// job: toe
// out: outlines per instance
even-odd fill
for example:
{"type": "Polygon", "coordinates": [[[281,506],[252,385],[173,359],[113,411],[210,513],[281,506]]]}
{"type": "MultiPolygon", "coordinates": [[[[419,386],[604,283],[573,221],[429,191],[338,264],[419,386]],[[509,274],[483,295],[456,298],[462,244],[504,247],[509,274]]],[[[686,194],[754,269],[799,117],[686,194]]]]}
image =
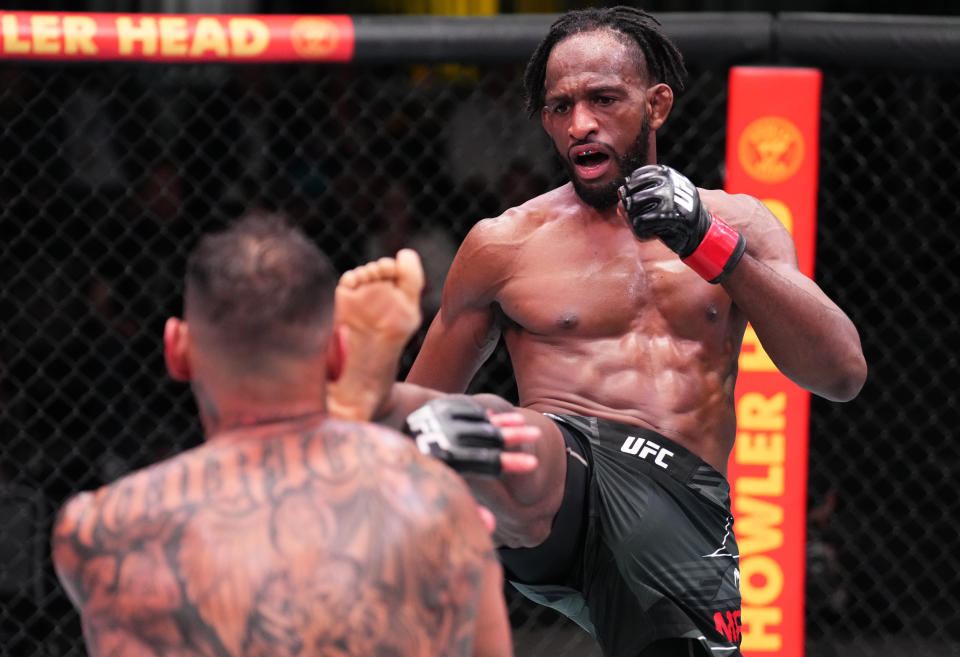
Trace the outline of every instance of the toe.
{"type": "Polygon", "coordinates": [[[424,272],[419,255],[413,249],[402,249],[397,254],[396,260],[397,278],[397,283],[399,288],[410,297],[419,297],[424,287],[424,272]]]}
{"type": "Polygon", "coordinates": [[[393,258],[387,257],[382,257],[375,262],[370,264],[375,268],[377,278],[381,280],[392,280],[396,278],[397,274],[397,267],[396,262],[393,258]]]}
{"type": "Polygon", "coordinates": [[[346,288],[355,288],[358,284],[358,277],[355,269],[346,272],[342,275],[339,281],[339,285],[346,288]]]}
{"type": "Polygon", "coordinates": [[[368,263],[356,269],[358,276],[358,284],[366,284],[378,279],[379,275],[378,268],[376,263],[368,263]]]}

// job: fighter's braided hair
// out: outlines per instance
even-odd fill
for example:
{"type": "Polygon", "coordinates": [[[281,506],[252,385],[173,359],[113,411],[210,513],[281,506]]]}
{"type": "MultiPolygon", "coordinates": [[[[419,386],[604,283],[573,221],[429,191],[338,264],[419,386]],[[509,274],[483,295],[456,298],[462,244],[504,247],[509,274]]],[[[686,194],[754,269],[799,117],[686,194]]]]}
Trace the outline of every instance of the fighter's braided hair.
{"type": "Polygon", "coordinates": [[[545,103],[545,78],[547,61],[554,46],[566,38],[575,34],[606,28],[623,35],[625,39],[635,44],[645,59],[648,72],[653,80],[666,83],[676,91],[682,90],[686,71],[682,55],[674,44],[664,34],[658,21],[643,10],[626,6],[616,6],[607,8],[590,8],[568,12],[559,17],[552,25],[548,33],[539,44],[528,62],[524,76],[524,84],[526,96],[526,108],[530,116],[536,116],[545,103]]]}

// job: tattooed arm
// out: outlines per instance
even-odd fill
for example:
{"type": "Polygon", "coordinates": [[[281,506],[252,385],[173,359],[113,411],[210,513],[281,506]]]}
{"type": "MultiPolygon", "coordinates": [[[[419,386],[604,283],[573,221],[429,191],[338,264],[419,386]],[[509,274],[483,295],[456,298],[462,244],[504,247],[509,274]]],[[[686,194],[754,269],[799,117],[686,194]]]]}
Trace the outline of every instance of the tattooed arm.
{"type": "Polygon", "coordinates": [[[502,568],[492,552],[484,565],[477,621],[474,632],[474,645],[473,656],[478,657],[500,657],[513,655],[509,621],[503,591],[502,568]]]}
{"type": "MultiPolygon", "coordinates": [[[[197,596],[191,592],[183,558],[191,532],[188,527],[220,477],[218,469],[210,466],[223,460],[214,458],[177,461],[152,467],[92,492],[82,493],[69,500],[59,512],[52,533],[52,559],[59,579],[80,614],[84,636],[90,656],[109,655],[113,657],[195,657],[212,654],[226,654],[222,639],[207,618],[197,615],[197,596]],[[209,473],[205,482],[202,474],[205,470],[209,473]]],[[[236,536],[224,536],[224,543],[236,542],[236,536]]],[[[235,604],[230,614],[241,610],[235,604]]],[[[247,531],[242,523],[238,531],[247,531]]]]}
{"type": "Polygon", "coordinates": [[[476,598],[475,613],[466,618],[458,634],[473,646],[472,653],[457,650],[457,654],[471,654],[475,657],[512,657],[513,653],[509,619],[503,592],[503,580],[502,569],[494,551],[491,538],[476,516],[475,503],[465,483],[447,467],[435,462],[427,462],[426,467],[437,474],[438,486],[447,490],[447,494],[436,498],[434,515],[442,508],[447,509],[443,517],[437,517],[439,534],[451,536],[451,549],[445,554],[436,554],[436,549],[429,546],[423,550],[425,563],[437,562],[434,571],[442,569],[441,560],[447,564],[457,563],[474,573],[469,586],[476,598]]]}
{"type": "MultiPolygon", "coordinates": [[[[146,643],[125,624],[115,611],[115,590],[123,585],[124,569],[117,555],[97,552],[92,545],[95,517],[100,514],[94,493],[83,493],[71,499],[60,511],[53,528],[52,553],[54,567],[61,583],[80,615],[88,653],[92,657],[107,655],[122,657],[127,655],[160,656],[154,645],[146,643]]],[[[161,602],[164,577],[162,572],[155,571],[158,598],[138,600],[136,614],[145,620],[159,612],[168,617],[170,611],[169,596],[166,603],[161,602]]],[[[153,631],[158,634],[176,635],[176,629],[171,622],[169,627],[154,626],[153,631]]]]}
{"type": "Polygon", "coordinates": [[[77,609],[82,609],[84,599],[88,596],[82,594],[80,575],[80,556],[74,541],[68,538],[75,534],[82,516],[89,511],[91,493],[83,493],[70,499],[60,510],[53,526],[52,549],[53,565],[60,581],[70,600],[77,609]]]}

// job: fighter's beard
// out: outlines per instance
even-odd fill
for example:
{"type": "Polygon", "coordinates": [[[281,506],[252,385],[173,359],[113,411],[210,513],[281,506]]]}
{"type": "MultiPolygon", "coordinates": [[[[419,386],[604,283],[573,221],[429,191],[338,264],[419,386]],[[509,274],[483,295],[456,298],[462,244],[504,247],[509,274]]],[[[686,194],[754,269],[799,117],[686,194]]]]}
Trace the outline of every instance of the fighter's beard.
{"type": "Polygon", "coordinates": [[[638,168],[648,164],[650,126],[648,119],[644,117],[639,133],[634,141],[623,155],[617,158],[618,176],[609,182],[592,185],[580,179],[576,175],[574,166],[568,157],[558,154],[578,196],[587,204],[599,210],[606,210],[614,206],[618,201],[618,189],[623,183],[623,178],[638,168]]]}

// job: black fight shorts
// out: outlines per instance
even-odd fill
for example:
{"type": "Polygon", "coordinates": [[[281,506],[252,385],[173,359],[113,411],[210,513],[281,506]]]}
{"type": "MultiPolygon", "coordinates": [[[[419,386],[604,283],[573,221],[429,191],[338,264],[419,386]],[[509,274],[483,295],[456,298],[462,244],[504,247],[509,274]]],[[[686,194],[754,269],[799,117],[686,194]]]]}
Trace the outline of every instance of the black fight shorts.
{"type": "Polygon", "coordinates": [[[740,657],[739,553],[734,535],[728,484],[723,475],[678,444],[648,429],[590,417],[547,414],[562,429],[568,456],[565,493],[548,540],[535,548],[499,550],[507,579],[528,598],[563,613],[595,637],[606,657],[635,657],[666,641],[682,639],[699,646],[702,654],[718,657],[740,657]]]}

